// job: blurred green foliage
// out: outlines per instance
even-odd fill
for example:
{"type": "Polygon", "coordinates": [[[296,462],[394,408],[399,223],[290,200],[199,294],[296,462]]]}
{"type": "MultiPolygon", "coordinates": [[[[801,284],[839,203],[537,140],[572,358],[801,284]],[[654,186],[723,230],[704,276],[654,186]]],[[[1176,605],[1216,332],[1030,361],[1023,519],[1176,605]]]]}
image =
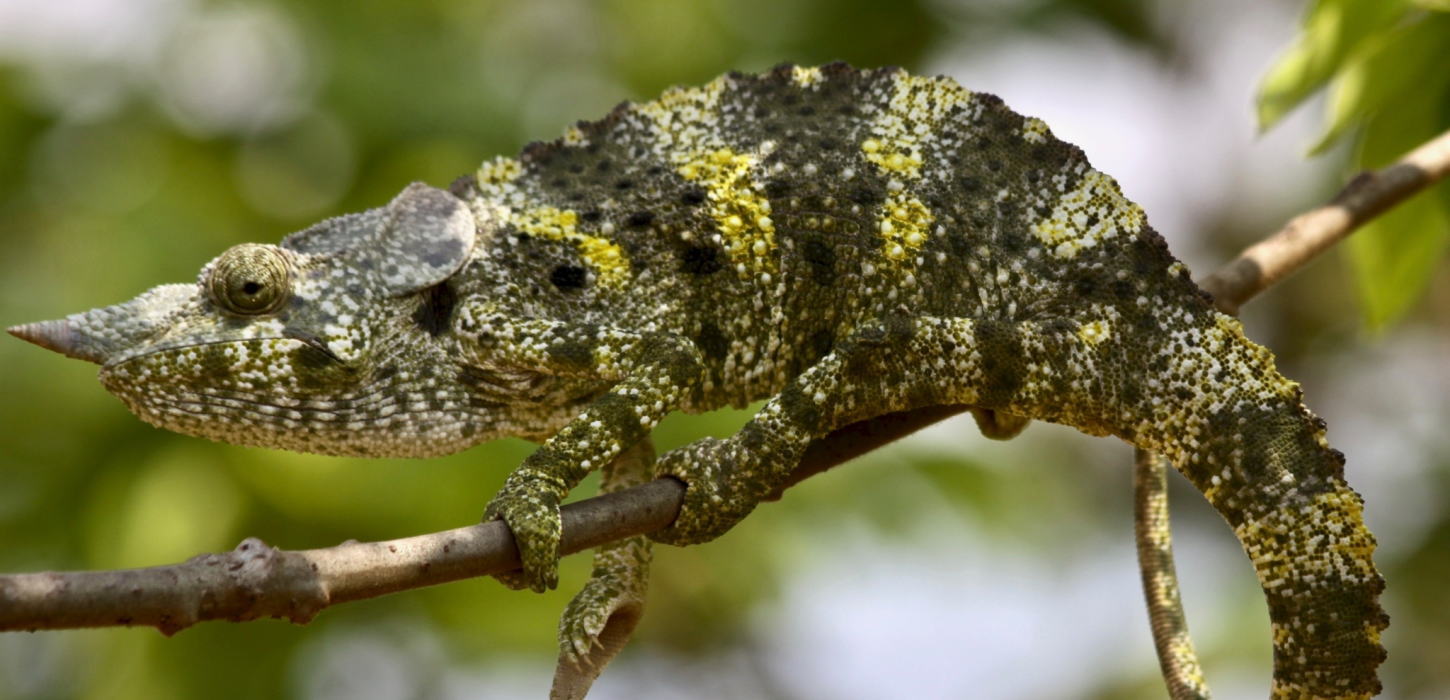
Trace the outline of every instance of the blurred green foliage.
{"type": "MultiPolygon", "coordinates": [[[[1259,90],[1258,111],[1261,128],[1269,128],[1306,99],[1328,86],[1324,132],[1312,150],[1320,153],[1353,132],[1358,135],[1354,166],[1367,170],[1384,166],[1450,127],[1450,4],[1439,0],[1315,0],[1306,13],[1299,38],[1268,73],[1259,90]]],[[[1369,224],[1346,244],[1367,324],[1378,329],[1403,316],[1425,292],[1450,242],[1450,183],[1442,183],[1369,224]]]]}
{"type": "MultiPolygon", "coordinates": [[[[71,30],[34,21],[34,36],[0,32],[0,326],[54,317],[121,300],[158,283],[189,280],[205,261],[235,242],[272,241],[321,217],[378,205],[413,179],[443,185],[488,157],[555,134],[574,119],[599,117],[621,99],[647,99],[668,85],[699,83],[727,69],[760,70],[782,61],[901,65],[918,70],[954,45],[1086,24],[1169,65],[1182,60],[1180,38],[1161,21],[1161,6],[1127,0],[1041,0],[1030,2],[819,0],[626,0],[535,2],[132,2],[88,4],[71,30]]],[[[128,414],[94,382],[94,369],[6,338],[0,356],[0,571],[148,566],[229,548],[248,535],[289,549],[416,534],[470,523],[530,445],[510,440],[428,461],[335,459],[219,445],[152,430],[128,414]]],[[[862,526],[906,549],[946,522],[1064,568],[1109,541],[1126,547],[1130,513],[1126,449],[1096,460],[1065,434],[1036,425],[1023,441],[969,452],[900,445],[797,487],[778,505],[765,506],[727,537],[703,547],[658,550],[649,612],[627,657],[694,658],[751,645],[751,624],[793,575],[862,526]]],[[[524,673],[540,695],[554,657],[554,619],[588,572],[587,557],[566,560],[560,590],[540,596],[511,592],[490,581],[464,582],[330,609],[306,628],[273,621],[201,625],[167,640],[148,628],[0,636],[0,698],[447,697],[460,669],[524,673]],[[394,685],[355,689],[341,657],[365,665],[379,653],[401,672],[394,685]]],[[[1265,86],[1270,122],[1328,81],[1362,71],[1357,96],[1338,109],[1331,134],[1362,132],[1363,164],[1378,164],[1446,121],[1414,87],[1445,83],[1429,58],[1415,64],[1419,82],[1389,83],[1370,46],[1393,52],[1389,31],[1412,39],[1444,19],[1409,13],[1405,3],[1327,3],[1365,16],[1331,26],[1309,46],[1301,43],[1265,86]]],[[[1405,601],[1391,630],[1399,687],[1431,695],[1450,681],[1441,593],[1450,528],[1442,511],[1426,538],[1384,565],[1405,601]]],[[[1232,609],[1210,611],[1216,638],[1198,640],[1211,668],[1267,668],[1262,604],[1246,563],[1240,562],[1232,609]]],[[[1268,309],[1270,327],[1292,329],[1281,357],[1289,366],[1349,343],[1337,316],[1289,306],[1268,309]]],[[[1388,245],[1364,275],[1425,275],[1432,247],[1423,231],[1445,210],[1420,198],[1382,231],[1421,253],[1409,261],[1388,245]]],[[[1080,679],[1083,698],[1162,697],[1154,660],[1080,679]]],[[[749,412],[725,411],[705,416],[671,416],[656,432],[662,450],[706,434],[728,435],[749,412]]],[[[1191,491],[1177,491],[1181,527],[1229,534],[1191,491]]],[[[1333,294],[1339,278],[1310,272],[1295,282],[1306,305],[1333,294]]],[[[1426,490],[1450,500],[1450,483],[1434,483],[1426,490]]],[[[1145,619],[1122,620],[1147,639],[1145,619]]]]}

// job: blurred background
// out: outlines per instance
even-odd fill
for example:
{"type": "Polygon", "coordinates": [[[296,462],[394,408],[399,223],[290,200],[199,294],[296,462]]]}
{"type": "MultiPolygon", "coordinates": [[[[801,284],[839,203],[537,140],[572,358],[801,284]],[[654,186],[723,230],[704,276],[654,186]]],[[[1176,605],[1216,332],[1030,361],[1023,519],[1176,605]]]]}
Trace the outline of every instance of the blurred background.
{"type": "MultiPolygon", "coordinates": [[[[1375,166],[1450,124],[1449,76],[1409,72],[1450,65],[1440,0],[1373,1],[1397,16],[1356,17],[1361,1],[1245,0],[1192,3],[1119,0],[702,0],[307,2],[171,0],[0,0],[0,326],[51,318],[123,300],[157,283],[190,281],[204,262],[238,241],[271,242],[320,218],[381,204],[414,179],[442,186],[484,160],[675,84],[701,83],[726,70],[839,60],[949,75],[1046,121],[1144,206],[1175,252],[1202,276],[1294,214],[1330,196],[1356,167],[1375,166]],[[1325,15],[1341,45],[1295,39],[1325,15]],[[1397,64],[1363,66],[1383,47],[1410,46],[1397,64]],[[1377,27],[1406,31],[1365,49],[1358,34],[1377,27]]],[[[648,612],[631,645],[596,685],[597,698],[1162,698],[1132,546],[1131,453],[1124,444],[1038,423],[1009,444],[984,441],[969,422],[951,421],[800,485],[715,543],[688,549],[658,548],[648,612]]],[[[444,459],[362,461],[230,447],[154,430],[130,415],[94,381],[95,369],[4,336],[0,349],[0,572],[133,567],[171,563],[254,536],[288,549],[397,537],[471,524],[529,444],[506,440],[444,459]]],[[[1443,257],[1447,185],[1405,210],[1409,222],[1325,257],[1247,308],[1248,334],[1273,349],[1348,458],[1348,479],[1365,497],[1388,587],[1386,698],[1450,697],[1450,312],[1450,280],[1443,257]]],[[[566,560],[560,590],[542,596],[509,591],[491,580],[469,581],[330,609],[305,628],[278,621],[204,624],[167,639],[149,628],[0,635],[0,698],[542,698],[552,675],[555,618],[589,571],[587,556],[566,560]]],[[[1224,523],[1174,474],[1175,533],[1191,628],[1219,698],[1264,698],[1271,668],[1267,615],[1250,567],[1224,523]]],[[[748,412],[669,418],[657,433],[661,449],[736,429],[748,412]]]]}

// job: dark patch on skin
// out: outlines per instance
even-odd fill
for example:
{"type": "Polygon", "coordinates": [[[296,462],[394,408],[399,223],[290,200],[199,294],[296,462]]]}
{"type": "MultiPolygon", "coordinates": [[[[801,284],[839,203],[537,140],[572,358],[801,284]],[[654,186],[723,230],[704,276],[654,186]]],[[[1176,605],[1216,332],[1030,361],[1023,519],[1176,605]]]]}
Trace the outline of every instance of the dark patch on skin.
{"type": "Polygon", "coordinates": [[[807,237],[802,246],[802,258],[810,264],[811,280],[823,286],[828,286],[836,281],[836,253],[831,247],[815,237],[807,237]]]}
{"type": "Polygon", "coordinates": [[[448,188],[449,192],[460,199],[468,199],[476,196],[477,190],[477,182],[475,174],[466,174],[460,176],[452,181],[448,188]]]}
{"type": "Polygon", "coordinates": [[[730,344],[717,325],[707,322],[702,324],[699,332],[693,340],[704,357],[713,360],[722,360],[728,352],[730,344]]]}
{"type": "Polygon", "coordinates": [[[437,337],[446,331],[451,327],[452,315],[456,305],[456,295],[446,282],[428,288],[420,293],[420,302],[412,317],[415,324],[431,336],[437,337]]]}
{"type": "Polygon", "coordinates": [[[1012,323],[985,318],[977,323],[974,333],[981,359],[981,368],[988,381],[981,392],[979,402],[983,407],[1006,410],[1026,379],[1026,369],[1023,365],[1024,354],[1019,333],[1012,323]]]}
{"type": "Polygon", "coordinates": [[[847,195],[848,200],[865,208],[874,208],[885,200],[885,190],[883,186],[865,182],[858,182],[847,195]]]}
{"type": "Polygon", "coordinates": [[[684,204],[690,206],[695,206],[703,203],[707,196],[705,190],[695,187],[686,190],[680,194],[680,201],[684,204]]]}
{"type": "Polygon", "coordinates": [[[808,364],[814,365],[831,352],[834,346],[835,342],[834,334],[831,330],[823,329],[812,334],[807,343],[810,358],[808,364]]]}
{"type": "Polygon", "coordinates": [[[813,432],[818,430],[822,424],[822,412],[813,400],[798,383],[791,383],[779,394],[779,400],[785,416],[788,420],[813,432]]]}
{"type": "Polygon", "coordinates": [[[587,278],[587,271],[582,267],[570,265],[559,265],[550,274],[550,281],[557,288],[561,290],[570,290],[579,289],[585,286],[587,278]]]}
{"type": "Polygon", "coordinates": [[[613,393],[608,393],[593,401],[589,409],[600,421],[611,427],[610,434],[619,434],[621,443],[630,444],[637,442],[647,434],[646,428],[640,424],[635,408],[637,401],[634,397],[613,393]]]}
{"type": "Polygon", "coordinates": [[[205,373],[210,375],[223,374],[226,368],[232,364],[232,360],[226,353],[227,344],[218,343],[197,346],[197,350],[200,356],[200,363],[205,373]]]}
{"type": "Polygon", "coordinates": [[[336,391],[338,376],[335,372],[341,366],[333,355],[310,344],[299,346],[291,355],[293,366],[298,370],[295,375],[298,386],[305,391],[336,391]]]}
{"type": "Polygon", "coordinates": [[[694,275],[710,275],[724,268],[720,258],[720,250],[710,246],[688,246],[680,252],[681,269],[685,272],[694,275]]]}
{"type": "Polygon", "coordinates": [[[672,348],[669,352],[669,356],[664,363],[665,368],[672,384],[678,387],[689,387],[695,385],[703,369],[695,357],[681,350],[672,348]]]}
{"type": "Polygon", "coordinates": [[[641,228],[646,227],[652,224],[656,217],[654,213],[649,211],[638,211],[629,215],[626,221],[626,225],[632,228],[641,228]]]}
{"type": "Polygon", "coordinates": [[[432,267],[439,268],[450,267],[463,256],[463,241],[457,238],[450,237],[448,238],[435,238],[431,240],[427,251],[423,257],[423,261],[432,267]]]}
{"type": "Polygon", "coordinates": [[[587,369],[593,365],[593,352],[596,345],[596,341],[566,340],[550,345],[547,351],[551,359],[571,369],[587,369]]]}

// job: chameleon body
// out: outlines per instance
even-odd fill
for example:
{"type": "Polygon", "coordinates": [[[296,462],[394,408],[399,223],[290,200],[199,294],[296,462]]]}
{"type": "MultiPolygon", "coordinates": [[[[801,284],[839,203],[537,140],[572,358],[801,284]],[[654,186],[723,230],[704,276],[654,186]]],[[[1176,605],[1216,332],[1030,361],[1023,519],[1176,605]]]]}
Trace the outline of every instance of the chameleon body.
{"type": "MultiPolygon", "coordinates": [[[[1270,352],[1246,339],[1238,321],[1216,312],[1135,205],[1075,147],[1055,139],[1045,124],[948,80],[834,64],[817,68],[784,66],[760,75],[733,74],[571,127],[556,141],[531,144],[516,158],[496,158],[444,190],[413,184],[386,207],[324,221],[273,246],[248,244],[228,250],[202,270],[198,284],[162,286],[121,305],[11,330],[22,337],[102,365],[102,382],[137,414],[160,427],[228,442],[330,454],[421,456],[452,452],[506,434],[543,441],[488,506],[487,516],[506,520],[519,542],[525,567],[510,582],[539,589],[555,586],[560,499],[588,473],[638,445],[663,415],[768,400],[751,421],[731,439],[703,439],[660,456],[655,469],[688,485],[680,517],[653,539],[678,545],[706,541],[728,530],[788,475],[808,443],[838,427],[885,413],[943,404],[971,404],[984,428],[1008,437],[1029,418],[1062,423],[1161,453],[1191,480],[1230,524],[1252,560],[1268,599],[1274,646],[1273,697],[1365,697],[1379,691],[1382,580],[1370,560],[1375,541],[1361,521],[1361,499],[1343,480],[1343,457],[1324,442],[1324,424],[1302,405],[1300,387],[1277,373],[1270,352]]],[[[627,601],[617,585],[601,585],[594,597],[627,601]]]]}

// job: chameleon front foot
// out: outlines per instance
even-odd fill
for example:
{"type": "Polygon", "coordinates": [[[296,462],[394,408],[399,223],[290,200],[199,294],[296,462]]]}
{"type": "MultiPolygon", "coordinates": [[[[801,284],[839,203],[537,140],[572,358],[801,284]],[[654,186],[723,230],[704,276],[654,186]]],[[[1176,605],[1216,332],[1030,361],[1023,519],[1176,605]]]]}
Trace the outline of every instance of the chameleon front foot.
{"type": "Polygon", "coordinates": [[[666,453],[657,462],[656,475],[673,477],[685,483],[687,487],[678,517],[670,526],[647,535],[654,541],[679,546],[702,543],[714,539],[727,531],[752,511],[760,499],[758,485],[766,482],[758,479],[756,461],[733,439],[705,438],[666,453]]]}
{"type": "Polygon", "coordinates": [[[525,481],[515,482],[511,479],[487,507],[484,520],[504,519],[513,535],[520,554],[522,570],[494,575],[498,580],[513,589],[530,589],[538,593],[557,588],[559,547],[562,536],[562,522],[558,497],[549,490],[525,481]]]}

